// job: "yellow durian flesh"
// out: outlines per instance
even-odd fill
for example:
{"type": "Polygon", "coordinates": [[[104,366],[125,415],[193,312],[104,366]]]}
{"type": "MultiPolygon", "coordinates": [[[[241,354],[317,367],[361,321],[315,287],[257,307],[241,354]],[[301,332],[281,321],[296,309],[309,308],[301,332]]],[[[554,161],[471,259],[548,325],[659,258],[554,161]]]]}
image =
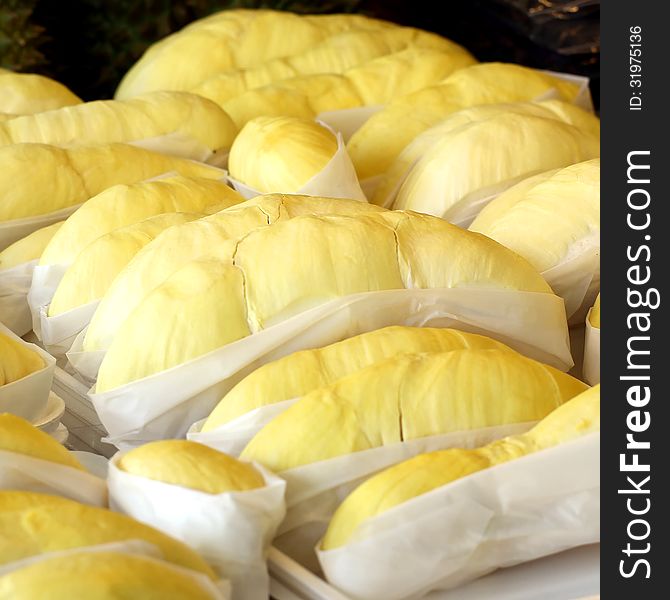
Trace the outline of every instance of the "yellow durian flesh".
{"type": "Polygon", "coordinates": [[[538,420],[569,399],[587,388],[586,384],[553,368],[506,350],[463,349],[449,352],[399,355],[364,368],[332,384],[309,393],[263,428],[249,443],[241,454],[243,460],[257,461],[275,472],[389,444],[440,434],[538,420]]]}
{"type": "Polygon", "coordinates": [[[228,392],[214,409],[202,428],[203,432],[210,431],[254,409],[282,401],[301,397],[318,388],[326,386],[367,366],[401,353],[442,352],[461,348],[482,349],[492,348],[507,349],[504,345],[490,338],[450,329],[391,326],[352,337],[319,349],[299,351],[256,369],[228,392]]]}
{"type": "Polygon", "coordinates": [[[247,123],[235,140],[230,151],[228,167],[231,176],[262,193],[278,192],[295,193],[315,175],[322,171],[337,151],[337,137],[325,127],[313,121],[291,117],[259,117],[247,123]]]}
{"type": "Polygon", "coordinates": [[[199,443],[185,440],[163,440],[145,444],[122,455],[117,464],[118,469],[134,475],[196,490],[211,494],[218,494],[234,491],[245,491],[263,487],[265,483],[262,475],[253,465],[242,462],[224,453],[199,443]]]}
{"type": "Polygon", "coordinates": [[[400,152],[418,135],[456,111],[476,105],[533,100],[553,90],[557,91],[561,100],[572,101],[579,91],[577,86],[536,70],[518,65],[492,62],[474,65],[458,70],[439,83],[394,99],[382,110],[370,118],[349,140],[347,147],[360,179],[364,179],[386,172],[400,152]]]}
{"type": "Polygon", "coordinates": [[[596,296],[596,300],[590,314],[589,319],[591,326],[595,328],[600,329],[600,293],[596,296]]]}
{"type": "Polygon", "coordinates": [[[220,170],[201,163],[160,154],[125,144],[113,144],[65,149],[41,144],[15,144],[10,146],[0,147],[0,163],[3,167],[0,171],[0,222],[50,213],[79,204],[115,184],[130,184],[173,171],[185,176],[218,179],[222,176],[220,170]]]}
{"type": "Polygon", "coordinates": [[[105,551],[101,552],[76,552],[64,556],[48,558],[0,576],[0,600],[30,600],[47,597],[51,600],[69,600],[76,598],[91,600],[129,600],[135,598],[145,600],[214,600],[212,593],[193,577],[162,560],[138,555],[105,551]]]}
{"type": "Polygon", "coordinates": [[[474,193],[483,194],[487,189],[512,184],[517,180],[548,170],[565,166],[599,156],[599,136],[580,130],[573,126],[556,120],[527,115],[508,113],[467,124],[444,136],[427,151],[411,169],[402,185],[394,202],[394,208],[410,209],[448,218],[474,193]]]}
{"type": "Polygon", "coordinates": [[[530,183],[523,182],[511,188],[490,203],[473,222],[470,229],[490,237],[524,257],[541,273],[563,262],[580,243],[600,231],[600,159],[594,159],[534,177],[530,183]]]}
{"type": "Polygon", "coordinates": [[[40,260],[40,265],[59,264],[70,264],[87,245],[101,236],[116,229],[127,226],[153,216],[169,212],[212,212],[242,202],[243,198],[236,192],[222,182],[208,179],[176,176],[155,180],[113,186],[85,202],[65,223],[54,236],[45,249],[40,260]]]}
{"type": "Polygon", "coordinates": [[[55,463],[77,469],[85,470],[79,461],[62,445],[49,435],[38,429],[22,418],[9,413],[0,413],[0,450],[19,454],[55,463]]]}
{"type": "Polygon", "coordinates": [[[44,368],[45,366],[44,360],[36,352],[0,331],[0,386],[10,384],[44,368]]]}
{"type": "Polygon", "coordinates": [[[64,274],[55,292],[48,309],[48,316],[57,315],[102,298],[116,277],[137,253],[167,228],[192,221],[203,216],[202,214],[174,212],[161,214],[115,230],[103,235],[84,247],[64,274]]]}
{"type": "Polygon", "coordinates": [[[3,70],[0,74],[0,113],[10,113],[16,115],[31,114],[50,110],[81,103],[81,99],[71,92],[66,86],[52,79],[37,74],[17,73],[3,70]]]}
{"type": "Polygon", "coordinates": [[[41,228],[12,244],[0,252],[0,270],[12,268],[39,258],[48,243],[65,221],[60,221],[53,224],[41,228]]]}
{"type": "Polygon", "coordinates": [[[188,135],[212,151],[228,150],[238,130],[228,115],[214,102],[196,95],[182,92],[157,92],[141,97],[125,101],[101,100],[20,117],[0,123],[0,144],[40,143],[64,146],[99,143],[128,142],[170,134],[175,132],[188,135]]]}
{"type": "Polygon", "coordinates": [[[262,227],[274,222],[306,214],[320,213],[335,214],[356,214],[382,212],[379,208],[369,204],[352,200],[272,194],[257,197],[190,224],[169,229],[161,234],[137,254],[119,275],[103,298],[90,323],[84,342],[84,351],[107,349],[122,323],[147,294],[168,278],[174,272],[189,262],[204,256],[230,260],[238,239],[258,227],[262,227]]]}
{"type": "Polygon", "coordinates": [[[116,512],[83,504],[60,497],[45,494],[15,491],[0,491],[0,530],[3,534],[0,538],[0,565],[47,553],[133,539],[145,541],[158,547],[166,561],[203,573],[215,580],[215,574],[203,559],[187,545],[151,527],[124,515],[116,512]]]}
{"type": "Polygon", "coordinates": [[[600,398],[600,385],[584,391],[550,413],[537,425],[527,433],[498,440],[478,449],[469,450],[456,448],[422,454],[393,466],[371,477],[352,492],[339,507],[334,514],[321,544],[321,550],[330,550],[347,544],[362,523],[392,508],[428,492],[474,473],[574,439],[599,430],[600,398]]]}
{"type": "Polygon", "coordinates": [[[250,333],[247,323],[245,300],[245,283],[242,271],[230,262],[204,259],[188,263],[151,292],[124,322],[110,346],[100,367],[95,393],[101,393],[127,383],[173,367],[244,337],[250,333]]]}

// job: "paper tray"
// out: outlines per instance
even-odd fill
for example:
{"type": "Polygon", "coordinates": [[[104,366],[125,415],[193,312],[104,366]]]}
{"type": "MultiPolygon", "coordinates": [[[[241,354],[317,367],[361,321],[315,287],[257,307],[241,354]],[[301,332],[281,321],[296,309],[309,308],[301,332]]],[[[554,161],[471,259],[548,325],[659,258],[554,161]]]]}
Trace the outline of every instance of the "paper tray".
{"type": "MultiPolygon", "coordinates": [[[[424,600],[538,600],[579,600],[598,597],[600,586],[600,544],[577,548],[510,568],[500,570],[450,591],[428,594],[424,600]]],[[[272,548],[268,559],[271,580],[271,596],[276,600],[349,600],[346,596],[275,548],[272,548]]]]}

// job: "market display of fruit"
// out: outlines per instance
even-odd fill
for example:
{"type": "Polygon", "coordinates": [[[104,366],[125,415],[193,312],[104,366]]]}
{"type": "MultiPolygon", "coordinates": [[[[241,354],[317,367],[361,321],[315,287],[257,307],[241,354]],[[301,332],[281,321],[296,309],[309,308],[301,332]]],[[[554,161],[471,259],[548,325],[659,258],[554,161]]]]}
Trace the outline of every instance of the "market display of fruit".
{"type": "Polygon", "coordinates": [[[434,33],[356,14],[303,15],[266,9],[226,9],[194,22],[151,45],[120,82],[114,97],[83,101],[62,84],[44,76],[0,70],[0,600],[35,598],[265,600],[271,593],[267,557],[273,544],[348,598],[400,600],[449,590],[491,571],[599,541],[598,495],[600,275],[600,128],[584,79],[502,62],[479,63],[466,48],[434,33]],[[68,426],[82,406],[99,421],[95,453],[107,444],[109,460],[72,451],[84,446],[60,439],[56,427],[65,410],[68,426]],[[586,329],[583,376],[573,377],[570,339],[580,326],[586,329]]]}

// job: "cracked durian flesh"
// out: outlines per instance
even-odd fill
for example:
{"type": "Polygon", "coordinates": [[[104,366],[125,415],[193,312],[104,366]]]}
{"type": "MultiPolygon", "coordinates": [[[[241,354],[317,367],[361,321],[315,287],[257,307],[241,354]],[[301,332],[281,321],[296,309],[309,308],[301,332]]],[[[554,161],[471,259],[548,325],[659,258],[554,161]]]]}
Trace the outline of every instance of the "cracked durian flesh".
{"type": "Polygon", "coordinates": [[[524,257],[541,273],[562,263],[570,256],[578,253],[581,245],[586,244],[591,245],[594,236],[600,236],[600,159],[594,159],[542,174],[522,182],[506,191],[484,208],[469,228],[490,237],[524,257]]]}
{"type": "Polygon", "coordinates": [[[44,368],[45,364],[41,356],[34,351],[18,341],[0,332],[0,386],[10,384],[44,368]]]}
{"type": "Polygon", "coordinates": [[[230,151],[228,167],[231,176],[262,193],[280,192],[285,193],[292,193],[296,192],[327,165],[335,154],[338,146],[337,138],[330,130],[314,121],[292,117],[259,117],[247,123],[236,138],[230,151]]]}
{"type": "Polygon", "coordinates": [[[154,180],[113,186],[85,202],[74,214],[70,216],[48,244],[40,259],[40,265],[59,264],[70,264],[87,245],[101,236],[116,229],[130,225],[155,215],[171,212],[213,212],[243,202],[243,197],[222,182],[203,178],[189,178],[175,176],[154,180]]]}
{"type": "Polygon", "coordinates": [[[64,85],[54,80],[37,74],[17,73],[9,71],[0,71],[0,113],[9,113],[15,115],[31,114],[73,105],[79,104],[83,101],[74,94],[64,85]]]}
{"type": "Polygon", "coordinates": [[[587,388],[586,384],[553,368],[507,350],[475,350],[465,349],[448,352],[398,355],[360,370],[330,385],[310,392],[258,432],[241,454],[240,459],[259,462],[275,472],[385,445],[435,435],[538,420],[566,401],[587,388]]]}
{"type": "Polygon", "coordinates": [[[61,497],[38,493],[15,491],[0,491],[0,530],[3,534],[0,538],[0,565],[51,552],[135,539],[145,541],[158,547],[165,561],[203,573],[216,580],[214,572],[200,556],[187,545],[149,526],[117,512],[83,504],[61,497]]]}
{"type": "Polygon", "coordinates": [[[185,440],[163,440],[145,444],[122,455],[117,464],[118,468],[133,475],[197,490],[211,494],[218,494],[234,491],[245,491],[259,488],[265,485],[263,476],[253,465],[240,461],[224,453],[199,443],[185,440]]]}
{"type": "Polygon", "coordinates": [[[22,116],[0,123],[0,144],[33,143],[52,144],[58,146],[136,141],[174,133],[184,134],[196,140],[213,152],[228,150],[238,130],[230,118],[216,103],[196,95],[182,92],[156,92],[156,93],[125,101],[109,100],[94,101],[32,115],[22,116]]]}
{"type": "Polygon", "coordinates": [[[63,149],[53,146],[38,144],[16,144],[9,146],[0,147],[0,163],[3,167],[0,171],[0,222],[50,213],[79,204],[115,184],[129,184],[174,171],[184,176],[221,179],[221,170],[197,162],[164,155],[125,144],[114,144],[63,149]]]}
{"type": "Polygon", "coordinates": [[[60,221],[53,224],[41,228],[12,244],[0,252],[0,270],[9,269],[28,262],[38,259],[51,239],[62,225],[65,221],[60,221]]]}
{"type": "Polygon", "coordinates": [[[57,315],[102,298],[116,277],[137,253],[167,228],[192,221],[205,215],[199,214],[175,212],[161,214],[115,230],[101,236],[86,246],[78,255],[65,272],[55,292],[48,309],[48,316],[57,315]]]}
{"type": "Polygon", "coordinates": [[[19,454],[55,463],[84,471],[83,467],[79,462],[66,448],[49,435],[38,429],[22,418],[9,413],[0,413],[0,450],[19,454]]]}
{"type": "Polygon", "coordinates": [[[230,261],[238,238],[258,227],[264,227],[278,220],[288,219],[305,214],[321,213],[338,214],[357,214],[383,212],[380,207],[352,200],[324,198],[307,196],[285,196],[274,194],[257,197],[195,222],[165,231],[138,253],[116,279],[102,300],[91,321],[84,340],[84,351],[107,349],[122,323],[147,294],[167,279],[170,275],[190,261],[206,256],[230,261]]]}
{"type": "Polygon", "coordinates": [[[167,598],[174,600],[214,600],[214,596],[199,581],[183,571],[175,568],[168,562],[146,556],[104,551],[100,552],[75,552],[64,556],[47,558],[0,576],[0,600],[32,600],[48,596],[49,600],[70,600],[76,598],[85,598],[89,600],[124,600],[134,598],[145,600],[161,600],[167,598]]]}
{"type": "Polygon", "coordinates": [[[474,473],[580,437],[600,430],[600,385],[584,391],[551,412],[533,428],[524,434],[504,438],[477,449],[450,449],[422,454],[393,466],[371,477],[352,492],[336,510],[320,546],[322,550],[331,550],[342,546],[351,541],[360,525],[372,518],[416,497],[474,473]]]}
{"type": "Polygon", "coordinates": [[[442,329],[422,327],[391,326],[355,336],[319,349],[299,351],[262,366],[254,371],[229,391],[214,409],[202,427],[203,432],[210,431],[254,409],[283,401],[301,397],[314,390],[328,385],[364,367],[402,353],[441,352],[462,348],[479,349],[495,348],[509,350],[505,345],[490,338],[453,329],[442,329]]]}
{"type": "Polygon", "coordinates": [[[590,314],[589,319],[591,326],[595,328],[600,329],[600,319],[601,315],[600,310],[600,292],[596,298],[595,302],[590,314]]]}

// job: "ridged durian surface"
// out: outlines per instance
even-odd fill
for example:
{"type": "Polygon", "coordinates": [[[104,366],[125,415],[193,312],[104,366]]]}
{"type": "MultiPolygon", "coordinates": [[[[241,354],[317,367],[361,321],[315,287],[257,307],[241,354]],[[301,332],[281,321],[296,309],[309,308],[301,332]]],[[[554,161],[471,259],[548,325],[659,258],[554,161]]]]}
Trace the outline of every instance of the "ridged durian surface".
{"type": "Polygon", "coordinates": [[[0,113],[9,113],[15,115],[31,114],[73,105],[83,102],[65,86],[58,82],[42,75],[0,71],[0,113]]]}

